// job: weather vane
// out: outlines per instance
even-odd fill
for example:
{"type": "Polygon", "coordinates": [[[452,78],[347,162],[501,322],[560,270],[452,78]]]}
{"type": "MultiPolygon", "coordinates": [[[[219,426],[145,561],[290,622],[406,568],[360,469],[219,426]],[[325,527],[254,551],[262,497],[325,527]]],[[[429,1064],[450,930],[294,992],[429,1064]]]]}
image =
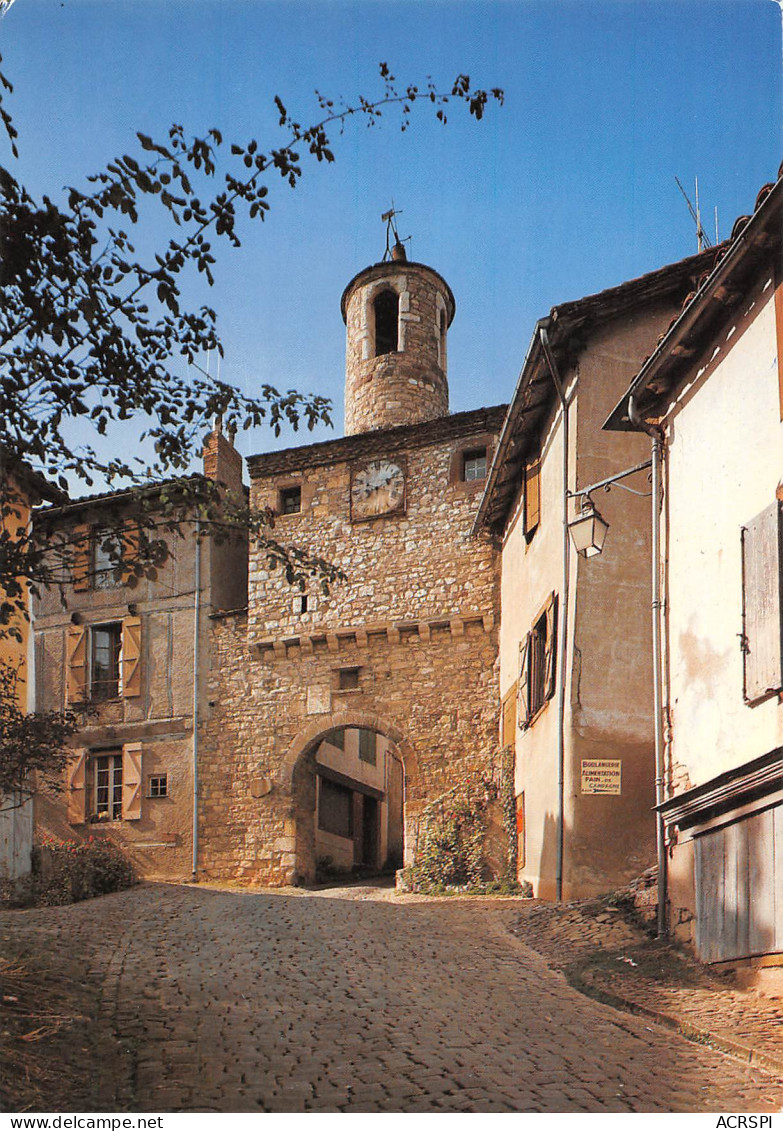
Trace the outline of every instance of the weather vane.
{"type": "Polygon", "coordinates": [[[402,214],[402,210],[396,210],[392,200],[392,207],[387,211],[382,214],[381,219],[386,225],[386,245],[383,262],[392,258],[392,246],[402,246],[404,242],[411,241],[411,236],[404,237],[402,241],[399,236],[395,217],[402,214]]]}

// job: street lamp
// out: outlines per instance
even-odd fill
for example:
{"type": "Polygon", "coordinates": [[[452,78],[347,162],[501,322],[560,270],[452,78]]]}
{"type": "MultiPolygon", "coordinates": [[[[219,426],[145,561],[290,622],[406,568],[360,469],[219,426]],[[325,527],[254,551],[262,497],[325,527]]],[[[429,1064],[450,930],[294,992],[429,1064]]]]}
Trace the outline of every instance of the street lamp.
{"type": "Polygon", "coordinates": [[[568,525],[573,545],[578,554],[586,558],[590,558],[601,554],[609,525],[596,508],[590,496],[582,495],[581,500],[581,508],[576,517],[568,525]]]}

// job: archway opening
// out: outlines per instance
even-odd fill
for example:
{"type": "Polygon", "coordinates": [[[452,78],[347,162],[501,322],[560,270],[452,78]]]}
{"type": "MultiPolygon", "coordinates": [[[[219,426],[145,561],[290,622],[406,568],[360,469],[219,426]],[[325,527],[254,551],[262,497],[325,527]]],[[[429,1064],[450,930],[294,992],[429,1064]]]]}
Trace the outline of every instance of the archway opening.
{"type": "Polygon", "coordinates": [[[362,876],[392,873],[402,866],[404,837],[403,828],[404,771],[400,755],[392,739],[372,729],[361,727],[338,727],[327,732],[314,750],[315,806],[314,820],[316,877],[325,880],[350,874],[362,876]]]}
{"type": "Polygon", "coordinates": [[[399,298],[396,292],[389,290],[383,290],[375,299],[373,304],[375,325],[375,355],[379,356],[398,350],[398,332],[399,298]]]}

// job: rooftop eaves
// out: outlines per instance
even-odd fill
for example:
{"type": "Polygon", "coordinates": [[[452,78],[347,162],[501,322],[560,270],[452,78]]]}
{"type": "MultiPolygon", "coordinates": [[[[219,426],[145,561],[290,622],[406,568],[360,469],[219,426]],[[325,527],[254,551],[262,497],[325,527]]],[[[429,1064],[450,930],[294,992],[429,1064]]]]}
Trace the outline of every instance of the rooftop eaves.
{"type": "Polygon", "coordinates": [[[485,530],[496,536],[501,534],[519,488],[521,468],[538,439],[545,420],[557,396],[541,345],[540,330],[546,328],[552,353],[561,372],[565,373],[576,361],[586,342],[599,327],[640,307],[687,293],[701,276],[709,273],[721,248],[713,248],[593,295],[554,306],[547,317],[537,321],[506,417],[474,525],[473,533],[485,530]]]}
{"type": "Polygon", "coordinates": [[[713,270],[701,280],[697,290],[687,296],[680,312],[661,337],[655,349],[634,378],[604,425],[607,430],[624,431],[635,430],[630,418],[629,402],[632,398],[641,419],[661,419],[689,375],[694,363],[708,346],[718,330],[747,294],[761,266],[772,264],[774,254],[780,254],[783,222],[783,163],[776,182],[765,185],[758,194],[752,216],[740,216],[735,222],[730,239],[722,246],[713,270]]]}

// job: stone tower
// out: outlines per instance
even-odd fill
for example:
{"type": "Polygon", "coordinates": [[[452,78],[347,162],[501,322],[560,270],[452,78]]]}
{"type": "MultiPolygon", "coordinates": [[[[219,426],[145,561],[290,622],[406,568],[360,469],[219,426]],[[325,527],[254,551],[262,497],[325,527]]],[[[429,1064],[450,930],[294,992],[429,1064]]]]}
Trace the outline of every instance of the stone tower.
{"type": "Polygon", "coordinates": [[[403,244],[395,242],[391,259],[368,267],[353,278],[342,295],[341,308],[347,331],[345,405],[345,434],[350,435],[431,420],[448,414],[448,391],[446,354],[447,332],[455,313],[455,302],[450,287],[438,273],[426,265],[407,261],[403,244]]]}

